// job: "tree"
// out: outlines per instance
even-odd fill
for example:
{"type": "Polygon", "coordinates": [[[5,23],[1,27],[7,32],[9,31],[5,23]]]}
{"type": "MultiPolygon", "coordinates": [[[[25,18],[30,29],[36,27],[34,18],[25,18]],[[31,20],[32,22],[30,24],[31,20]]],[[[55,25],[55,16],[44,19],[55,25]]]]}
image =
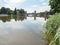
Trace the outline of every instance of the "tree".
{"type": "Polygon", "coordinates": [[[23,10],[25,9],[20,9],[19,12],[22,16],[23,15],[27,12],[23,10]]]}
{"type": "Polygon", "coordinates": [[[51,14],[58,13],[60,12],[60,0],[50,0],[49,3],[49,4],[51,7],[51,11],[49,12],[53,13],[51,14]]]}
{"type": "Polygon", "coordinates": [[[0,14],[7,14],[7,12],[11,9],[3,7],[0,9],[0,14]]]}
{"type": "Polygon", "coordinates": [[[40,12],[40,17],[44,17],[45,12],[40,12]]]}
{"type": "Polygon", "coordinates": [[[0,13],[1,15],[1,11],[0,9],[0,13]]]}
{"type": "Polygon", "coordinates": [[[10,9],[8,8],[6,8],[6,15],[7,13],[10,9]]]}
{"type": "MultiPolygon", "coordinates": [[[[17,13],[17,9],[15,7],[15,10],[12,10],[9,8],[2,7],[0,10],[0,14],[7,14],[12,15],[10,14],[16,15],[17,13]]],[[[18,9],[18,10],[20,14],[21,15],[23,15],[27,12],[23,10],[25,9],[18,9]]]]}
{"type": "Polygon", "coordinates": [[[17,12],[15,7],[14,14],[15,16],[17,12]]]}
{"type": "Polygon", "coordinates": [[[1,10],[1,14],[6,14],[6,11],[5,7],[2,7],[1,10]]]}
{"type": "Polygon", "coordinates": [[[6,13],[9,15],[13,14],[13,12],[14,11],[10,10],[6,13]]]}

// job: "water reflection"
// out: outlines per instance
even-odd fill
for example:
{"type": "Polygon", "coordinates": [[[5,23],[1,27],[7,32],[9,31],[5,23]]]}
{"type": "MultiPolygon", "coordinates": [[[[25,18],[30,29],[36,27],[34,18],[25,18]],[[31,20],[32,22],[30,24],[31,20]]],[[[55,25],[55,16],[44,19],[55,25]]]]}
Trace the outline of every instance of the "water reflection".
{"type": "Polygon", "coordinates": [[[10,15],[12,16],[0,17],[0,45],[45,45],[46,43],[46,42],[43,38],[41,33],[39,32],[44,31],[45,31],[43,28],[43,26],[45,22],[44,18],[36,17],[36,19],[33,17],[27,17],[27,20],[25,16],[21,17],[23,16],[16,16],[10,15]],[[3,22],[1,22],[2,19],[3,22]],[[34,19],[35,19],[35,20],[34,21],[34,19]],[[4,22],[6,23],[3,23],[4,22]]]}
{"type": "Polygon", "coordinates": [[[16,21],[22,21],[27,18],[24,16],[16,16],[10,15],[12,16],[4,16],[0,17],[0,20],[2,20],[2,22],[10,22],[12,18],[13,19],[16,21]]]}
{"type": "Polygon", "coordinates": [[[34,20],[36,20],[36,16],[34,16],[34,20]]]}
{"type": "MultiPolygon", "coordinates": [[[[12,15],[10,16],[2,16],[1,15],[0,20],[2,20],[2,22],[8,22],[6,21],[10,22],[12,18],[13,19],[16,21],[24,21],[22,20],[27,19],[27,16],[18,16],[12,15]]],[[[36,16],[34,16],[34,20],[36,20],[36,16]]]]}
{"type": "Polygon", "coordinates": [[[10,21],[11,17],[8,16],[4,17],[5,16],[1,17],[0,16],[0,20],[2,20],[2,22],[10,21]]]}

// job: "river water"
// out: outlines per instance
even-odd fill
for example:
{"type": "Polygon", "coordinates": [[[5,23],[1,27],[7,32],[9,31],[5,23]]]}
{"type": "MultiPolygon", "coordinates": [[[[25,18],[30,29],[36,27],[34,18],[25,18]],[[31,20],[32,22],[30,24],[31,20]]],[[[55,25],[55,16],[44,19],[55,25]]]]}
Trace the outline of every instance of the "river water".
{"type": "Polygon", "coordinates": [[[20,17],[14,17],[11,16],[7,17],[0,17],[0,45],[46,45],[46,41],[43,37],[42,31],[43,33],[45,31],[43,27],[43,25],[44,25],[46,21],[45,22],[44,18],[38,17],[36,17],[36,19],[33,17],[26,17],[28,18],[20,17]]]}

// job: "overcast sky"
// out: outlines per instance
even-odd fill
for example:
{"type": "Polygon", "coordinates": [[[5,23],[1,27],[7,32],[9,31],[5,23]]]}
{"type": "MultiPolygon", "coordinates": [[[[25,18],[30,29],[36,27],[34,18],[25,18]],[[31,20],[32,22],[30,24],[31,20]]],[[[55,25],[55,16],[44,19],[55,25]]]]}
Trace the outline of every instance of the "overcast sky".
{"type": "Polygon", "coordinates": [[[50,10],[50,6],[47,4],[49,4],[49,0],[0,0],[0,9],[1,7],[5,7],[9,8],[13,10],[15,8],[19,9],[23,8],[25,10],[29,13],[34,12],[36,10],[38,12],[42,12],[47,10],[48,12],[50,10]]]}

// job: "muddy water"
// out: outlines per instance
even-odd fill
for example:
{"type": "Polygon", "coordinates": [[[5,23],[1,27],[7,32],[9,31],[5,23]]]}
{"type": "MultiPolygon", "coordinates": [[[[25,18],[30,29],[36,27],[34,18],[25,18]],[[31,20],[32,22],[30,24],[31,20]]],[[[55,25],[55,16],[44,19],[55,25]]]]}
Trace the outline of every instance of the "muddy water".
{"type": "Polygon", "coordinates": [[[43,29],[43,26],[45,22],[44,18],[36,17],[35,21],[34,18],[35,17],[27,17],[27,18],[23,20],[19,20],[19,18],[15,19],[16,18],[7,18],[7,17],[4,19],[3,20],[1,16],[0,21],[0,45],[46,45],[46,41],[44,40],[42,35],[42,31],[46,31],[43,29]],[[17,21],[17,19],[18,19],[18,20],[17,21]]]}

